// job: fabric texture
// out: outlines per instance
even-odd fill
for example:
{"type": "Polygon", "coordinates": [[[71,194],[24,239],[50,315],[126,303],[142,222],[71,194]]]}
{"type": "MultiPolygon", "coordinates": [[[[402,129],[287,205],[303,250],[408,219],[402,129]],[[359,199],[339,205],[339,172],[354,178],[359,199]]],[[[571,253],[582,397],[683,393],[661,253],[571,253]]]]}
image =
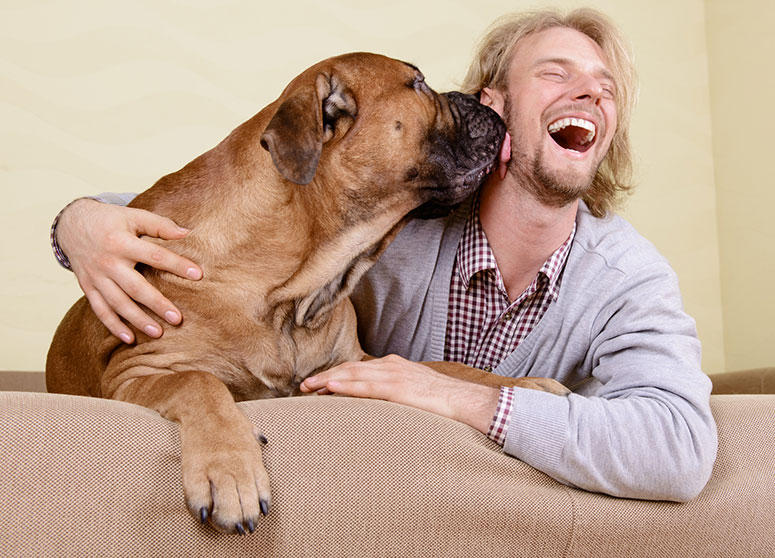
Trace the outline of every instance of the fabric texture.
{"type": "MultiPolygon", "coordinates": [[[[493,371],[499,374],[514,377],[533,376],[554,378],[575,391],[566,398],[532,390],[515,390],[504,450],[567,484],[616,496],[681,501],[698,494],[711,470],[716,451],[716,431],[708,405],[711,383],[700,367],[700,345],[693,320],[683,312],[676,274],[654,247],[621,218],[597,219],[581,203],[559,295],[532,332],[493,371]]],[[[445,219],[410,222],[361,281],[352,297],[358,317],[359,335],[365,352],[377,356],[394,353],[415,361],[443,360],[450,279],[455,255],[470,208],[471,199],[445,219]]]]}
{"type": "Polygon", "coordinates": [[[408,407],[379,401],[317,396],[246,402],[238,405],[268,438],[263,457],[271,478],[274,501],[270,513],[249,536],[222,535],[201,524],[186,511],[182,494],[178,427],[152,411],[128,403],[63,395],[0,392],[0,534],[0,557],[158,557],[237,556],[306,557],[536,557],[762,557],[772,555],[772,521],[775,516],[773,465],[775,396],[714,396],[711,403],[720,430],[719,456],[711,480],[698,498],[686,504],[619,499],[569,488],[504,453],[488,438],[465,425],[408,407]]]}

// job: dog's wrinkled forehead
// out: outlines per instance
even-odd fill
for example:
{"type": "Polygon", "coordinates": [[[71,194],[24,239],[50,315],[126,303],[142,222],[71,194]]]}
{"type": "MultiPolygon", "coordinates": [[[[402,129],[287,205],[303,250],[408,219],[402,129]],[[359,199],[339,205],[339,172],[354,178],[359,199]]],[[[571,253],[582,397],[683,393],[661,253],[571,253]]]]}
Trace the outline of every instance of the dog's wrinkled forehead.
{"type": "MultiPolygon", "coordinates": [[[[393,114],[418,117],[424,125],[415,127],[415,133],[425,132],[433,111],[420,108],[423,104],[431,102],[436,96],[424,82],[424,76],[414,65],[380,55],[367,53],[352,53],[328,59],[309,68],[290,83],[279,100],[276,110],[261,136],[261,146],[270,152],[275,166],[284,178],[298,184],[308,184],[314,177],[323,151],[339,144],[355,126],[356,121],[372,130],[381,129],[382,140],[381,155],[387,155],[384,148],[392,146],[401,138],[406,144],[409,136],[400,134],[403,124],[393,114]]],[[[361,159],[370,159],[364,153],[361,159]]]]}
{"type": "Polygon", "coordinates": [[[393,90],[400,86],[413,87],[416,82],[425,80],[423,74],[416,65],[395,59],[368,53],[357,53],[350,55],[345,55],[331,59],[330,73],[338,74],[353,90],[365,95],[378,94],[385,90],[393,90]]]}

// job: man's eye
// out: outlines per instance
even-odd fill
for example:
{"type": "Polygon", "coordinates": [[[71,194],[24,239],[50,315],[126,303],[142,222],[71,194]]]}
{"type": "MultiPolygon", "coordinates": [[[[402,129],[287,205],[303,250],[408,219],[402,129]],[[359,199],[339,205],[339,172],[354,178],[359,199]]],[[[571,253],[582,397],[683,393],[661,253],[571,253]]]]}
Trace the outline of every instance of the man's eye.
{"type": "Polygon", "coordinates": [[[548,71],[543,73],[544,77],[555,80],[561,80],[565,79],[565,75],[562,72],[558,71],[548,71]]]}

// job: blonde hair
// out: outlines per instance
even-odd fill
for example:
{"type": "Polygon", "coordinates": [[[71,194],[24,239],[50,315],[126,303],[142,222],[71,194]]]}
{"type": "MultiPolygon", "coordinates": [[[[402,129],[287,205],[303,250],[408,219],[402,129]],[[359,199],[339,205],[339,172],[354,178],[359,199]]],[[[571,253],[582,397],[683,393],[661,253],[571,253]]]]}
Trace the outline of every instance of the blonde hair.
{"type": "Polygon", "coordinates": [[[616,92],[615,100],[618,122],[611,145],[593,180],[592,185],[582,197],[593,215],[602,217],[615,208],[620,196],[632,191],[632,160],[629,136],[630,115],[636,99],[637,91],[636,77],[627,42],[615,26],[601,12],[583,7],[564,15],[552,10],[507,15],[496,21],[479,44],[476,55],[460,88],[467,93],[479,93],[485,86],[506,91],[508,82],[508,73],[512,57],[518,42],[529,35],[555,27],[565,27],[579,31],[589,37],[601,48],[608,66],[614,77],[616,92]]]}

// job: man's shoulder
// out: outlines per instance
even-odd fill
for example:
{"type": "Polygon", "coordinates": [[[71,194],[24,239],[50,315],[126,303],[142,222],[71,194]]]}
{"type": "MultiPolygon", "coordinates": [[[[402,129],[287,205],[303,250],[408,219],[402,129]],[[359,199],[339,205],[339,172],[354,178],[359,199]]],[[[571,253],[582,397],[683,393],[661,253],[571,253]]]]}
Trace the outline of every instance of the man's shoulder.
{"type": "Polygon", "coordinates": [[[612,214],[602,218],[594,217],[582,203],[579,209],[577,220],[577,231],[574,241],[574,247],[583,250],[587,255],[595,257],[608,268],[618,270],[626,274],[654,264],[661,264],[668,265],[667,261],[652,243],[638,232],[633,225],[620,216],[612,214]]]}
{"type": "Polygon", "coordinates": [[[453,209],[449,214],[443,217],[431,219],[415,218],[409,220],[399,232],[393,242],[388,246],[378,263],[397,265],[414,262],[416,266],[424,264],[432,267],[438,259],[446,260],[450,252],[453,256],[466,217],[470,208],[470,201],[467,201],[453,209]]]}

